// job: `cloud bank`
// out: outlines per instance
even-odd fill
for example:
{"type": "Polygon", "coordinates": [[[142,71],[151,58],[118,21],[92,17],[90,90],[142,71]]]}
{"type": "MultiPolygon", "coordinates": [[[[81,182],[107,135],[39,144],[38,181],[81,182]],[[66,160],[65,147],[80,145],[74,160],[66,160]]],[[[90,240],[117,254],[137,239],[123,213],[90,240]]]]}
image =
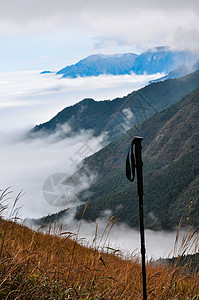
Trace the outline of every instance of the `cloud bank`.
{"type": "MultiPolygon", "coordinates": [[[[7,131],[5,135],[1,134],[0,165],[1,163],[1,189],[3,190],[11,186],[10,190],[12,190],[13,194],[12,198],[14,198],[19,191],[23,190],[24,194],[19,202],[19,206],[23,206],[21,210],[21,217],[40,217],[50,213],[59,211],[61,207],[56,207],[56,205],[52,205],[42,196],[43,185],[46,179],[56,173],[63,173],[69,176],[76,171],[85,155],[90,155],[101,148],[101,143],[104,137],[99,138],[95,138],[92,136],[92,132],[84,131],[63,140],[58,139],[59,134],[63,134],[63,130],[59,129],[55,134],[48,136],[40,136],[32,140],[25,140],[23,134],[16,131],[9,135],[7,131]],[[85,153],[81,151],[85,144],[89,145],[90,153],[85,153]]],[[[81,181],[81,189],[88,187],[94,177],[90,173],[89,177],[84,176],[81,181]]]]}
{"type": "MultiPolygon", "coordinates": [[[[0,155],[0,162],[1,190],[11,186],[12,191],[10,203],[22,189],[24,193],[17,205],[22,206],[20,213],[21,218],[38,218],[48,214],[57,212],[67,207],[73,207],[72,212],[64,222],[66,231],[76,232],[79,225],[73,218],[75,211],[75,207],[79,204],[78,199],[61,208],[45,198],[42,192],[47,179],[55,174],[72,174],[77,168],[84,156],[90,155],[101,147],[103,137],[95,139],[90,131],[82,131],[70,138],[59,140],[59,136],[71,128],[67,125],[61,126],[55,134],[48,136],[39,136],[33,140],[24,140],[24,135],[31,126],[46,121],[62,108],[73,104],[85,97],[93,97],[99,100],[102,99],[113,98],[118,95],[122,96],[147,84],[148,80],[156,79],[152,76],[104,76],[89,78],[66,79],[62,80],[52,74],[43,76],[36,72],[21,72],[17,73],[8,73],[0,74],[1,87],[0,92],[1,99],[0,106],[0,136],[1,140],[0,155]],[[85,151],[84,145],[89,145],[89,153],[85,151]]],[[[140,253],[139,233],[124,224],[115,224],[104,246],[122,250],[126,255],[133,252],[140,253]]],[[[148,258],[153,257],[167,256],[174,247],[175,233],[146,231],[146,245],[148,258]]],[[[95,223],[82,222],[79,237],[92,243],[95,235],[95,223]]],[[[111,213],[106,211],[98,220],[98,237],[102,235],[111,213]]],[[[95,174],[90,174],[82,178],[79,189],[87,187],[95,178],[95,174]]],[[[132,111],[124,110],[127,129],[128,127],[128,120],[132,118],[132,111]]]]}
{"type": "Polygon", "coordinates": [[[114,45],[130,45],[142,49],[153,46],[160,45],[168,45],[179,48],[190,48],[197,51],[199,47],[198,37],[199,33],[199,3],[197,0],[183,1],[176,0],[160,1],[156,0],[148,1],[127,0],[121,1],[107,1],[103,0],[99,2],[88,0],[83,1],[78,0],[72,1],[57,0],[29,1],[21,0],[17,1],[11,0],[6,1],[1,1],[0,21],[1,27],[0,34],[12,34],[13,32],[33,34],[37,33],[42,34],[51,31],[67,31],[66,37],[71,32],[89,32],[92,37],[95,41],[95,47],[99,49],[105,49],[114,45]]]}
{"type": "Polygon", "coordinates": [[[60,79],[60,77],[53,74],[40,75],[39,72],[33,71],[35,72],[10,72],[0,73],[0,127],[0,131],[17,128],[19,129],[30,128],[36,125],[47,121],[54,116],[60,111],[66,107],[74,104],[85,98],[93,98],[96,100],[106,100],[121,97],[148,84],[148,81],[159,78],[163,74],[147,75],[139,75],[105,76],[91,77],[72,79],[60,79]]]}
{"type": "MultiPolygon", "coordinates": [[[[63,108],[74,104],[84,98],[93,97],[98,100],[107,99],[107,97],[122,96],[139,88],[148,83],[149,81],[162,75],[158,74],[151,76],[137,76],[133,75],[117,76],[103,76],[87,78],[67,79],[61,79],[53,74],[41,75],[37,72],[8,72],[6,73],[0,73],[0,82],[1,86],[0,93],[0,136],[1,140],[0,157],[1,171],[0,169],[1,181],[1,190],[11,186],[15,196],[22,189],[25,193],[21,200],[23,205],[22,212],[23,217],[39,217],[60,210],[51,206],[45,200],[42,194],[42,186],[46,179],[53,174],[60,173],[70,174],[76,170],[77,166],[85,156],[90,155],[101,147],[103,140],[103,135],[99,138],[94,138],[91,131],[82,131],[70,138],[60,140],[58,135],[62,135],[71,128],[67,125],[59,127],[55,134],[48,136],[39,135],[35,140],[25,140],[24,136],[27,131],[35,125],[47,121],[63,108]],[[89,146],[90,152],[86,151],[81,151],[85,145],[89,146]]],[[[82,183],[82,187],[91,182],[92,178],[86,178],[82,183]]],[[[128,127],[128,122],[129,112],[126,111],[127,122],[126,126],[128,127]]]]}
{"type": "MultiPolygon", "coordinates": [[[[60,235],[61,232],[68,232],[81,244],[95,248],[99,250],[107,251],[111,253],[115,253],[128,258],[135,257],[141,257],[140,244],[140,232],[136,229],[131,228],[126,224],[117,222],[112,226],[114,222],[114,217],[111,222],[110,220],[113,216],[110,210],[103,211],[101,215],[95,222],[78,221],[74,219],[76,209],[72,208],[68,213],[56,222],[55,226],[51,226],[52,230],[51,232],[60,235]]],[[[185,230],[180,230],[177,241],[176,243],[177,230],[172,232],[162,231],[154,231],[146,229],[145,232],[145,240],[146,256],[147,260],[155,260],[161,258],[166,258],[181,255],[186,248],[182,247],[183,240],[187,241],[187,249],[186,253],[196,253],[198,248],[197,241],[197,234],[195,235],[189,240],[185,230]]],[[[34,224],[33,220],[26,220],[25,224],[26,224],[31,228],[37,230],[42,226],[34,224]]],[[[49,225],[42,227],[42,230],[49,232],[49,225]]],[[[61,236],[65,236],[62,233],[61,236]]]]}

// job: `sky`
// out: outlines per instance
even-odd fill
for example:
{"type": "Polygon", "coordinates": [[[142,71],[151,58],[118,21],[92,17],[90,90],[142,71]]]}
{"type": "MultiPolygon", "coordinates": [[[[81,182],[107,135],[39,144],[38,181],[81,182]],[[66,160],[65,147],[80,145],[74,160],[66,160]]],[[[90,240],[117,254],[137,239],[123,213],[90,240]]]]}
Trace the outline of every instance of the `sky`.
{"type": "Polygon", "coordinates": [[[95,53],[106,53],[110,54],[115,53],[131,52],[140,53],[149,48],[157,46],[169,46],[180,49],[189,49],[193,51],[198,51],[199,47],[199,4],[198,0],[169,0],[165,1],[155,0],[144,0],[140,1],[130,0],[103,0],[99,1],[89,0],[75,0],[71,1],[67,0],[17,0],[8,0],[6,1],[0,0],[0,71],[35,70],[42,70],[46,69],[57,70],[69,64],[75,63],[82,58],[95,53]]]}

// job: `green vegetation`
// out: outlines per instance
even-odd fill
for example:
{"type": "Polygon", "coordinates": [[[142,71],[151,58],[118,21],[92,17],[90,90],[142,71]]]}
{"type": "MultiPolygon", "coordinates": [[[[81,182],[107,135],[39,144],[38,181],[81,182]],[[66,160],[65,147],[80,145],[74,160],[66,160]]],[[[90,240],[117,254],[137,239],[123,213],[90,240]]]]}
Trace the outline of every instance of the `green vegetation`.
{"type": "MultiPolygon", "coordinates": [[[[90,203],[85,214],[86,220],[95,220],[106,209],[111,209],[114,216],[134,227],[139,226],[138,217],[138,201],[136,189],[136,182],[132,184],[128,182],[125,176],[125,161],[128,149],[134,135],[140,135],[144,137],[143,146],[144,174],[144,200],[145,222],[147,228],[158,229],[171,229],[177,226],[180,222],[185,226],[193,225],[199,227],[199,219],[198,212],[199,204],[198,200],[199,192],[198,188],[199,168],[199,147],[198,143],[199,131],[199,89],[197,89],[182,100],[165,110],[155,115],[140,125],[130,130],[120,138],[116,140],[103,149],[92,156],[85,159],[84,163],[90,170],[98,175],[97,181],[90,189],[92,195],[90,198],[90,203]]],[[[78,218],[81,216],[84,206],[83,204],[78,210],[76,217],[78,218]]],[[[80,199],[86,199],[83,192],[80,199]]]]}
{"type": "Polygon", "coordinates": [[[170,266],[174,266],[174,267],[178,266],[179,267],[183,267],[185,272],[188,273],[189,271],[189,273],[193,272],[193,275],[196,271],[198,274],[199,270],[199,255],[197,252],[196,254],[188,255],[184,255],[177,257],[170,258],[164,259],[160,259],[155,262],[155,264],[160,264],[170,266]]]}
{"type": "Polygon", "coordinates": [[[66,210],[61,210],[60,212],[52,214],[50,214],[47,216],[37,219],[29,219],[29,222],[33,222],[34,224],[34,225],[38,226],[42,226],[47,225],[53,223],[55,223],[60,220],[63,216],[66,217],[67,215],[68,209],[64,209],[66,210]]]}

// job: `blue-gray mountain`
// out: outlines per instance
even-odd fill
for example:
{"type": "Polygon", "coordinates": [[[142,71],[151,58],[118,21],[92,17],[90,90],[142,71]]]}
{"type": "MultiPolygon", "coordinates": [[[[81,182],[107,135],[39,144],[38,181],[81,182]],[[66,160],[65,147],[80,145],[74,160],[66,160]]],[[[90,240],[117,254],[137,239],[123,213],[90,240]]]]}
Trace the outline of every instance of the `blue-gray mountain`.
{"type": "Polygon", "coordinates": [[[82,77],[91,76],[98,76],[102,74],[117,75],[131,74],[135,60],[138,55],[133,53],[124,53],[126,54],[106,55],[98,54],[89,56],[87,58],[80,60],[77,64],[68,66],[57,72],[57,74],[63,74],[63,77],[77,78],[78,76],[82,77]]]}
{"type": "Polygon", "coordinates": [[[41,72],[39,73],[41,74],[50,74],[54,72],[46,70],[41,72]]]}
{"type": "Polygon", "coordinates": [[[118,137],[130,128],[138,124],[152,115],[166,108],[170,105],[175,103],[181,99],[199,86],[199,71],[197,71],[184,77],[151,84],[122,98],[117,98],[111,101],[110,100],[102,101],[96,101],[92,99],[85,99],[75,105],[65,108],[49,121],[34,127],[32,133],[43,131],[47,133],[52,133],[66,123],[71,126],[72,132],[63,131],[63,137],[68,136],[83,129],[88,130],[92,130],[94,135],[99,135],[103,132],[107,132],[108,134],[109,141],[113,140],[118,137]]]}
{"type": "Polygon", "coordinates": [[[191,73],[197,70],[199,70],[199,61],[198,61],[192,65],[186,65],[180,66],[175,69],[167,74],[167,75],[155,80],[151,81],[150,83],[154,82],[158,82],[163,81],[167,79],[173,79],[181,77],[191,73]]]}
{"type": "Polygon", "coordinates": [[[163,73],[161,72],[167,73],[182,65],[193,64],[196,60],[196,56],[190,52],[188,51],[182,51],[172,50],[168,47],[158,47],[156,48],[147,50],[136,58],[134,65],[133,70],[136,74],[142,74],[146,72],[148,74],[153,74],[158,72],[163,73]]]}
{"type": "Polygon", "coordinates": [[[75,64],[66,67],[57,72],[57,74],[61,74],[65,79],[66,77],[73,78],[91,76],[97,76],[101,74],[117,75],[130,74],[133,72],[137,74],[152,74],[160,72],[168,73],[178,67],[184,65],[192,65],[196,60],[196,56],[188,51],[178,51],[172,50],[167,47],[157,47],[146,51],[139,55],[133,53],[129,53],[112,55],[106,55],[98,54],[89,56],[81,60],[75,64]]]}

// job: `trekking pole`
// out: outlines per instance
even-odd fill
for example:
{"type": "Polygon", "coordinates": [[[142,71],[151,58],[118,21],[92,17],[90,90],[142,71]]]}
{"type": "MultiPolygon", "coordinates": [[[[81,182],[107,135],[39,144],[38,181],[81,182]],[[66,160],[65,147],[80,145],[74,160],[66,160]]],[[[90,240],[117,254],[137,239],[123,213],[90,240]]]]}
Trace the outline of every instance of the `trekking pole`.
{"type": "Polygon", "coordinates": [[[145,300],[147,299],[146,284],[146,276],[145,255],[145,240],[144,236],[143,205],[143,176],[142,169],[143,165],[142,158],[142,148],[141,143],[143,139],[142,137],[136,136],[135,136],[133,140],[130,148],[127,155],[126,164],[126,175],[127,179],[133,182],[135,177],[135,169],[136,167],[137,179],[137,188],[139,199],[139,205],[140,225],[141,245],[142,265],[142,269],[143,289],[143,299],[145,300]],[[134,155],[134,147],[135,149],[135,158],[134,155]]]}

